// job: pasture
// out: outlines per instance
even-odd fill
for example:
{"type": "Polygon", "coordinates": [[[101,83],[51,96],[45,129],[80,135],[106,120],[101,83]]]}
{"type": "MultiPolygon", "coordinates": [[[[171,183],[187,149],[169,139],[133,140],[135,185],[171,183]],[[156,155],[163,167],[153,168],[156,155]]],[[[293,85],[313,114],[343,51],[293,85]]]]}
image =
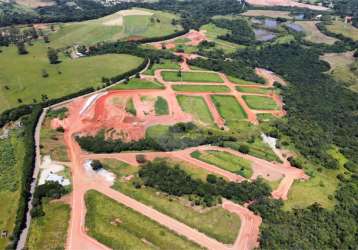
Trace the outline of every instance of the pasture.
{"type": "Polygon", "coordinates": [[[249,107],[256,110],[276,110],[279,108],[278,106],[272,98],[264,96],[243,96],[243,98],[249,107]]]}
{"type": "MultiPolygon", "coordinates": [[[[113,188],[147,205],[151,206],[157,210],[170,216],[220,241],[228,244],[233,243],[240,228],[240,219],[237,215],[230,213],[219,207],[214,207],[209,209],[201,210],[198,208],[190,206],[187,197],[180,198],[176,197],[169,197],[152,188],[147,187],[143,187],[139,189],[135,188],[133,184],[136,180],[134,179],[128,182],[116,181],[113,188]]],[[[205,181],[208,173],[204,170],[186,163],[170,160],[169,161],[173,167],[177,164],[179,164],[180,168],[189,173],[193,178],[205,181]]],[[[125,176],[129,174],[135,174],[134,169],[137,167],[128,166],[129,172],[120,161],[112,161],[111,166],[108,170],[113,171],[114,170],[117,176],[125,176]]]]}
{"type": "Polygon", "coordinates": [[[87,210],[86,219],[86,226],[88,229],[88,234],[103,244],[114,249],[147,249],[166,248],[169,246],[174,249],[200,249],[197,245],[185,239],[166,228],[137,212],[117,202],[94,190],[90,190],[86,194],[85,198],[87,210]]]}
{"type": "Polygon", "coordinates": [[[213,120],[212,116],[206,103],[203,97],[199,96],[192,96],[178,95],[177,98],[179,104],[184,112],[191,114],[196,122],[201,123],[206,125],[215,126],[213,120]]]}
{"type": "Polygon", "coordinates": [[[330,37],[320,32],[318,28],[315,26],[316,22],[314,21],[300,21],[295,23],[299,24],[303,29],[305,34],[306,35],[304,39],[310,42],[315,43],[322,43],[331,45],[335,43],[337,40],[336,38],[330,37]]]}
{"type": "Polygon", "coordinates": [[[62,24],[56,27],[57,31],[48,33],[51,43],[55,48],[70,46],[74,44],[80,44],[91,45],[103,41],[113,41],[121,39],[125,40],[130,39],[136,39],[163,36],[171,34],[182,29],[180,25],[172,25],[172,19],[180,19],[176,15],[166,12],[142,9],[132,9],[128,10],[123,10],[107,16],[98,19],[80,22],[77,22],[62,24]]]}
{"type": "Polygon", "coordinates": [[[342,21],[333,21],[332,25],[328,25],[326,26],[328,30],[334,33],[341,34],[346,37],[348,37],[356,41],[358,40],[358,29],[350,24],[347,24],[342,21]]]}
{"type": "Polygon", "coordinates": [[[96,87],[100,86],[102,77],[112,77],[128,71],[138,66],[143,62],[142,58],[124,54],[111,54],[73,59],[60,55],[61,62],[57,64],[50,64],[47,57],[47,45],[41,42],[37,42],[32,46],[27,48],[29,53],[25,55],[18,55],[16,47],[12,46],[3,49],[3,51],[0,55],[0,112],[23,104],[29,104],[35,101],[40,102],[45,94],[50,99],[64,96],[88,87],[96,87]]]}
{"type": "Polygon", "coordinates": [[[189,72],[169,71],[164,71],[160,73],[162,74],[162,76],[165,81],[174,82],[207,82],[222,83],[224,82],[222,78],[217,73],[211,72],[189,72]]]}

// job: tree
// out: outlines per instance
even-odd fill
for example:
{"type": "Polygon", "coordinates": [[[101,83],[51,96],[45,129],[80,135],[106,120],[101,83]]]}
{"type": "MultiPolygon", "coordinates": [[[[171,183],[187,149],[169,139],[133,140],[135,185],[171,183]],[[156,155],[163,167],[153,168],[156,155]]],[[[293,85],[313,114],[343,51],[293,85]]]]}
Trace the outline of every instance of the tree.
{"type": "Polygon", "coordinates": [[[46,35],[44,35],[43,38],[45,43],[49,43],[50,41],[48,36],[46,35]]]}
{"type": "Polygon", "coordinates": [[[97,171],[103,168],[103,167],[102,163],[98,160],[94,160],[91,162],[91,166],[94,171],[97,171]]]}
{"type": "Polygon", "coordinates": [[[248,146],[243,144],[241,145],[240,145],[238,150],[240,150],[238,151],[244,154],[248,154],[250,150],[248,146]]]}
{"type": "Polygon", "coordinates": [[[42,69],[42,76],[43,78],[47,78],[49,75],[46,69],[42,69]]]}
{"type": "Polygon", "coordinates": [[[52,48],[49,48],[48,51],[47,56],[48,54],[48,58],[50,62],[50,64],[55,64],[59,62],[58,59],[58,54],[56,50],[52,48]]]}
{"type": "Polygon", "coordinates": [[[23,55],[28,54],[28,50],[27,52],[24,42],[18,42],[16,45],[18,50],[18,53],[19,55],[23,55]]]}

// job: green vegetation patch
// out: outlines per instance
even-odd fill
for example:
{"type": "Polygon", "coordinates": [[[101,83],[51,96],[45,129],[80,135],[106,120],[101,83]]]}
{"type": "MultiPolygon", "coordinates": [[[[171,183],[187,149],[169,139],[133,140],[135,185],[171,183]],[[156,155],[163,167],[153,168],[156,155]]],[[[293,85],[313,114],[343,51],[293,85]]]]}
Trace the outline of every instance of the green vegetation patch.
{"type": "Polygon", "coordinates": [[[247,81],[242,79],[236,78],[238,77],[228,76],[229,81],[236,84],[248,85],[253,84],[258,84],[250,81],[247,81]]]}
{"type": "Polygon", "coordinates": [[[180,81],[189,82],[211,82],[222,83],[224,82],[222,78],[216,73],[212,72],[190,72],[170,71],[163,71],[161,73],[165,81],[169,81],[176,82],[180,81]]]}
{"type": "Polygon", "coordinates": [[[244,119],[248,116],[246,114],[234,96],[214,95],[212,96],[211,96],[213,101],[219,112],[224,119],[228,126],[236,126],[235,123],[236,123],[240,120],[244,119]]]}
{"type": "Polygon", "coordinates": [[[346,37],[348,37],[356,41],[358,40],[358,29],[350,24],[347,24],[342,21],[332,21],[334,22],[330,25],[326,26],[328,30],[334,33],[341,34],[346,37]]]}
{"type": "Polygon", "coordinates": [[[199,96],[193,96],[177,95],[177,99],[179,103],[179,104],[184,112],[192,114],[194,119],[200,123],[203,123],[211,126],[215,126],[212,116],[206,103],[203,97],[199,96]]]}
{"type": "Polygon", "coordinates": [[[7,109],[23,104],[33,103],[35,101],[40,102],[45,94],[50,99],[64,96],[70,94],[88,87],[96,87],[100,86],[102,77],[112,77],[136,68],[143,62],[143,58],[122,54],[110,54],[97,56],[85,57],[77,59],[70,59],[67,57],[60,57],[61,63],[55,64],[50,64],[47,55],[47,44],[37,42],[32,46],[27,48],[29,52],[27,55],[18,55],[16,47],[12,46],[1,49],[4,51],[0,54],[0,63],[1,67],[0,74],[0,112],[7,109]],[[48,76],[44,77],[44,71],[48,76]]]}
{"type": "Polygon", "coordinates": [[[139,89],[164,89],[164,86],[160,83],[156,81],[145,80],[145,79],[134,78],[125,83],[123,83],[117,84],[110,88],[110,89],[115,90],[120,90],[139,89]]]}
{"type": "Polygon", "coordinates": [[[114,249],[165,249],[169,247],[172,249],[200,249],[200,247],[189,241],[179,236],[156,222],[121,204],[103,195],[96,191],[91,190],[86,193],[85,199],[87,208],[86,221],[86,225],[89,235],[93,237],[100,242],[114,249]]]}
{"type": "Polygon", "coordinates": [[[253,109],[260,110],[276,110],[279,108],[275,101],[272,98],[263,96],[243,96],[243,98],[249,107],[253,109]]]}
{"type": "Polygon", "coordinates": [[[64,249],[66,241],[67,234],[67,230],[70,218],[70,206],[61,202],[43,202],[43,209],[46,215],[39,217],[33,218],[31,224],[27,241],[26,245],[27,249],[31,250],[48,249],[64,249]]]}
{"type": "Polygon", "coordinates": [[[175,91],[190,92],[229,92],[230,90],[229,88],[225,86],[215,85],[173,85],[172,87],[175,91]]]}
{"type": "Polygon", "coordinates": [[[248,87],[236,86],[237,91],[247,93],[251,93],[266,94],[271,93],[273,90],[274,89],[264,88],[248,87]]]}
{"type": "Polygon", "coordinates": [[[127,101],[125,109],[126,111],[127,112],[135,116],[136,116],[136,109],[132,98],[131,98],[127,101]]]}
{"type": "Polygon", "coordinates": [[[312,21],[300,21],[296,23],[298,24],[304,29],[305,35],[306,33],[305,40],[306,40],[313,43],[323,43],[331,45],[335,43],[337,40],[336,38],[330,37],[320,32],[320,30],[315,26],[316,22],[312,21]]]}
{"type": "Polygon", "coordinates": [[[155,103],[155,111],[156,115],[165,115],[169,114],[169,109],[168,105],[167,100],[162,97],[159,96],[156,100],[155,103]]]}
{"type": "Polygon", "coordinates": [[[172,69],[179,70],[180,68],[179,64],[170,60],[161,60],[160,63],[156,63],[150,66],[144,73],[144,74],[149,75],[154,75],[155,71],[158,69],[172,69]]]}
{"type": "Polygon", "coordinates": [[[247,160],[229,153],[225,152],[209,150],[210,151],[199,152],[201,151],[195,151],[192,153],[192,157],[216,166],[228,171],[238,174],[246,178],[250,178],[251,177],[253,172],[251,166],[251,162],[247,160]]]}

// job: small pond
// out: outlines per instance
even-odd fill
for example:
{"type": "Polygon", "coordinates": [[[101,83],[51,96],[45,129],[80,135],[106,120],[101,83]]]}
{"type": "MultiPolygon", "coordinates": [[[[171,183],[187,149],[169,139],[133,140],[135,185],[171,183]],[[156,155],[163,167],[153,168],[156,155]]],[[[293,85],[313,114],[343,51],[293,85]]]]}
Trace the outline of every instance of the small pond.
{"type": "Polygon", "coordinates": [[[268,41],[274,39],[276,36],[276,34],[272,32],[262,29],[254,29],[254,33],[255,33],[256,40],[261,41],[268,41]]]}

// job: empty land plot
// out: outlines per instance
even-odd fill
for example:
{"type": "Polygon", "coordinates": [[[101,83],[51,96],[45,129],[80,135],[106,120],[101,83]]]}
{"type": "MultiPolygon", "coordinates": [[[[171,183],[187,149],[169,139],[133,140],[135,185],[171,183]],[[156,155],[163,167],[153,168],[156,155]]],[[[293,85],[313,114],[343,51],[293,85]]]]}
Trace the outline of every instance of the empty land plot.
{"type": "Polygon", "coordinates": [[[155,111],[156,115],[165,115],[169,114],[169,109],[168,105],[167,100],[162,97],[159,96],[156,100],[155,103],[155,111]]]}
{"type": "Polygon", "coordinates": [[[147,217],[103,195],[96,191],[91,190],[86,193],[85,198],[87,210],[86,219],[86,225],[89,235],[105,245],[115,249],[164,249],[168,248],[175,249],[199,249],[201,248],[190,241],[179,236],[173,232],[147,217]]]}
{"type": "Polygon", "coordinates": [[[192,157],[216,166],[223,169],[240,175],[246,178],[251,178],[252,174],[251,162],[247,160],[231,154],[227,152],[223,152],[219,151],[218,151],[211,150],[202,152],[198,151],[194,151],[192,154],[192,157]]]}
{"type": "Polygon", "coordinates": [[[263,94],[267,94],[273,91],[273,89],[265,88],[248,87],[237,86],[237,88],[236,86],[237,91],[247,93],[254,93],[263,94]]]}
{"type": "Polygon", "coordinates": [[[139,89],[164,89],[164,85],[156,81],[145,80],[143,79],[134,78],[125,83],[121,83],[114,86],[109,89],[116,90],[120,90],[139,89]]]}
{"type": "Polygon", "coordinates": [[[155,70],[160,69],[172,69],[179,70],[180,68],[179,64],[175,62],[168,60],[163,60],[159,63],[156,63],[150,66],[144,73],[144,74],[149,75],[154,75],[155,71],[155,70]]]}
{"type": "Polygon", "coordinates": [[[64,249],[65,247],[67,232],[68,224],[70,217],[70,206],[61,202],[49,202],[45,201],[43,205],[43,209],[45,213],[45,215],[41,217],[33,218],[31,224],[29,233],[26,245],[26,249],[32,250],[45,249],[64,249]]]}
{"type": "Polygon", "coordinates": [[[228,80],[233,83],[238,84],[247,85],[258,84],[250,81],[248,81],[241,79],[240,79],[236,77],[231,76],[227,76],[228,80]]]}
{"type": "Polygon", "coordinates": [[[215,85],[173,85],[172,87],[174,91],[189,92],[229,92],[230,90],[229,88],[225,86],[215,85]]]}
{"type": "Polygon", "coordinates": [[[305,39],[306,40],[313,43],[323,43],[331,45],[335,43],[338,40],[335,38],[327,36],[319,31],[320,30],[316,27],[316,23],[318,22],[312,21],[300,21],[295,23],[299,24],[304,30],[305,34],[306,34],[305,39]]]}
{"type": "Polygon", "coordinates": [[[197,96],[191,96],[179,95],[178,94],[177,99],[181,107],[184,112],[189,113],[193,116],[194,120],[198,121],[211,126],[215,126],[213,120],[212,116],[206,103],[203,97],[197,96]]]}
{"type": "Polygon", "coordinates": [[[328,25],[326,26],[328,30],[334,33],[341,34],[346,37],[348,37],[354,40],[358,40],[358,29],[350,24],[347,24],[341,21],[333,21],[332,25],[328,25]]]}
{"type": "MultiPolygon", "coordinates": [[[[139,201],[192,227],[207,235],[227,244],[230,244],[234,242],[240,229],[240,218],[236,215],[229,212],[220,207],[214,207],[207,209],[201,209],[197,207],[191,207],[187,197],[170,197],[157,191],[156,189],[148,187],[135,188],[134,184],[137,180],[134,178],[127,182],[121,181],[116,181],[113,188],[139,201]]],[[[180,168],[189,173],[193,178],[205,181],[208,173],[204,170],[185,163],[180,163],[180,168]]],[[[133,170],[136,167],[128,166],[129,170],[123,167],[117,167],[114,163],[109,170],[115,173],[119,177],[128,175],[128,173],[135,174],[133,170]],[[116,172],[113,171],[114,168],[116,172]]],[[[174,167],[176,161],[172,161],[172,166],[174,167]]],[[[121,164],[119,161],[117,165],[121,164]]]]}
{"type": "Polygon", "coordinates": [[[261,114],[257,114],[257,119],[261,122],[266,122],[277,118],[274,115],[270,114],[263,113],[261,114]]]}
{"type": "Polygon", "coordinates": [[[222,83],[224,82],[222,78],[216,73],[212,72],[181,72],[181,73],[177,71],[164,71],[160,73],[162,74],[162,76],[165,81],[174,82],[181,82],[179,81],[186,82],[207,82],[222,83]]]}
{"type": "Polygon", "coordinates": [[[127,112],[135,116],[136,116],[136,109],[132,98],[130,98],[127,102],[125,108],[126,112],[127,112]]]}
{"type": "Polygon", "coordinates": [[[238,121],[247,118],[246,114],[234,96],[214,95],[213,94],[212,99],[219,112],[223,118],[224,118],[226,123],[230,126],[237,122],[238,121]]]}
{"type": "Polygon", "coordinates": [[[256,110],[276,110],[279,108],[275,101],[272,98],[263,96],[243,96],[243,98],[249,107],[256,110]]]}
{"type": "Polygon", "coordinates": [[[281,18],[292,19],[292,16],[288,15],[291,13],[287,11],[283,11],[265,10],[249,10],[245,12],[240,15],[252,17],[259,16],[263,16],[267,17],[276,18],[280,17],[281,18]]]}
{"type": "Polygon", "coordinates": [[[0,55],[0,63],[1,67],[0,74],[0,111],[18,106],[22,104],[29,104],[34,102],[34,100],[41,101],[42,95],[46,95],[49,99],[61,97],[89,87],[96,87],[101,86],[102,77],[110,78],[131,70],[139,66],[144,60],[138,57],[124,54],[111,54],[96,56],[85,57],[73,60],[60,54],[61,63],[55,64],[50,64],[47,57],[47,45],[42,42],[37,42],[32,46],[26,49],[30,52],[25,55],[18,55],[16,46],[10,46],[2,49],[3,51],[0,55]],[[47,72],[47,76],[43,75],[47,72]]]}

